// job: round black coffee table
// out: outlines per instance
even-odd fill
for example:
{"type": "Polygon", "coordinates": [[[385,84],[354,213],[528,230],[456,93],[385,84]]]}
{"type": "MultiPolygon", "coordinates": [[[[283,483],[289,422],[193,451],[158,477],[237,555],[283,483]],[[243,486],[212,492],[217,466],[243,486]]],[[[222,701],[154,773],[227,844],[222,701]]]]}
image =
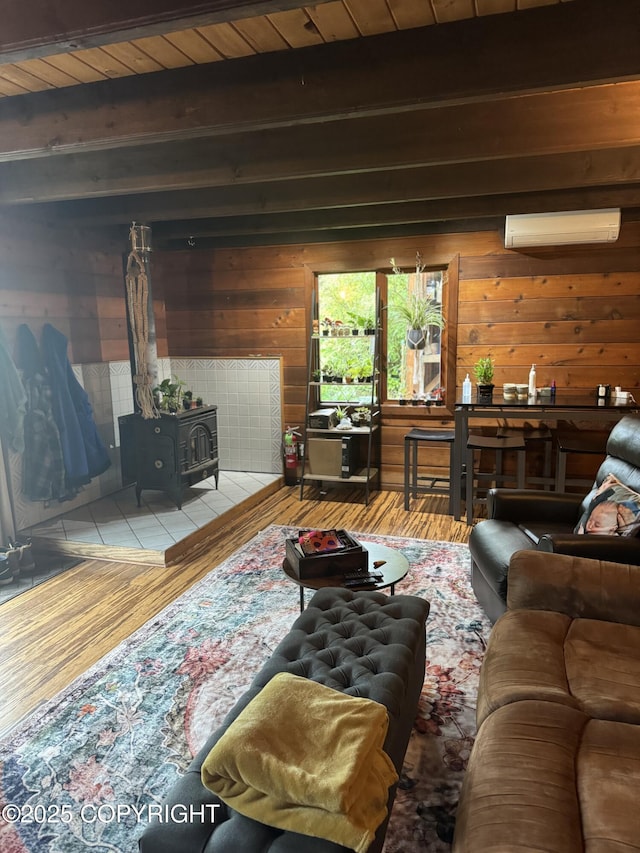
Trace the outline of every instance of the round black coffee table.
{"type": "MultiPolygon", "coordinates": [[[[401,580],[407,575],[409,568],[408,560],[400,551],[384,545],[359,540],[368,553],[368,562],[366,571],[373,572],[378,572],[382,574],[382,580],[374,584],[367,584],[348,588],[353,591],[390,589],[391,596],[395,591],[395,584],[401,580]],[[375,569],[374,562],[384,561],[383,565],[375,569]]],[[[344,577],[342,573],[336,575],[319,577],[299,578],[295,573],[286,558],[283,563],[283,569],[288,578],[300,587],[300,611],[304,611],[304,588],[316,591],[325,587],[344,587],[344,577]]]]}

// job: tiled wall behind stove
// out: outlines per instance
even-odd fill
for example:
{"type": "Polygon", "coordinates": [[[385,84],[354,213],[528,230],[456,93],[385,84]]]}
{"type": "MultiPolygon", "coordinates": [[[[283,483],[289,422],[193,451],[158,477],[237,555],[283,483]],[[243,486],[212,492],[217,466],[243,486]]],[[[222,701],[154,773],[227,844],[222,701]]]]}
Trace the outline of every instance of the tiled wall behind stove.
{"type": "MultiPolygon", "coordinates": [[[[159,381],[171,375],[178,376],[193,393],[194,399],[200,396],[206,404],[218,404],[218,438],[221,470],[282,473],[281,448],[282,421],[281,398],[281,359],[175,359],[163,358],[158,360],[159,381]]],[[[10,454],[10,475],[17,529],[23,530],[119,490],[121,486],[118,418],[134,410],[130,363],[121,361],[104,364],[73,365],[74,373],[89,396],[98,430],[109,452],[112,464],[107,471],[82,489],[74,500],[61,503],[32,502],[23,497],[21,488],[22,472],[22,456],[10,454]]]]}
{"type": "Polygon", "coordinates": [[[221,469],[270,473],[280,473],[282,469],[281,445],[282,435],[281,362],[279,358],[238,359],[229,358],[171,359],[172,372],[186,382],[186,387],[193,391],[194,398],[201,396],[205,404],[216,404],[218,408],[218,438],[221,469]]]}

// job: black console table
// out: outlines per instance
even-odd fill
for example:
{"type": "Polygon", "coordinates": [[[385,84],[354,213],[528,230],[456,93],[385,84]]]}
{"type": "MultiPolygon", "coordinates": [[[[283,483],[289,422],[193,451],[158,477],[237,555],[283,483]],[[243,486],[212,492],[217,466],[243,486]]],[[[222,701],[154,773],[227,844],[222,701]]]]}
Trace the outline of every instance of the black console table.
{"type": "Polygon", "coordinates": [[[135,482],[138,506],[143,488],[163,491],[170,495],[180,510],[182,503],[183,489],[213,475],[218,488],[219,465],[217,431],[217,405],[212,405],[184,410],[176,414],[161,413],[159,418],[145,419],[139,414],[126,415],[119,418],[123,482],[135,482]]]}

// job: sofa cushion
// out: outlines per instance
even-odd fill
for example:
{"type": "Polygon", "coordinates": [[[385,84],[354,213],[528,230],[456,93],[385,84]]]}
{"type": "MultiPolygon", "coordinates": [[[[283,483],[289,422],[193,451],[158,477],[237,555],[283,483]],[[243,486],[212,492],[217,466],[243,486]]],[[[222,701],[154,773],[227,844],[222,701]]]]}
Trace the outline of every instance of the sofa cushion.
{"type": "Polygon", "coordinates": [[[637,790],[640,785],[640,727],[624,723],[591,719],[580,711],[557,703],[534,700],[518,702],[502,707],[489,716],[478,733],[463,783],[456,822],[453,853],[486,853],[500,851],[544,851],[548,853],[583,853],[587,851],[638,850],[637,790]]]}
{"type": "Polygon", "coordinates": [[[525,699],[539,699],[579,709],[591,717],[640,724],[640,627],[588,619],[572,619],[565,614],[549,611],[510,610],[499,619],[492,631],[481,671],[477,718],[479,725],[499,707],[525,699]]]}
{"type": "Polygon", "coordinates": [[[580,806],[576,788],[576,757],[589,717],[576,709],[543,701],[522,701],[502,707],[489,716],[478,732],[463,781],[457,814],[453,848],[454,853],[500,853],[508,851],[543,851],[547,853],[583,853],[580,806]]]}
{"type": "Polygon", "coordinates": [[[613,474],[608,474],[594,494],[574,531],[579,534],[590,534],[632,536],[636,534],[640,528],[640,495],[620,482],[613,474]]]}

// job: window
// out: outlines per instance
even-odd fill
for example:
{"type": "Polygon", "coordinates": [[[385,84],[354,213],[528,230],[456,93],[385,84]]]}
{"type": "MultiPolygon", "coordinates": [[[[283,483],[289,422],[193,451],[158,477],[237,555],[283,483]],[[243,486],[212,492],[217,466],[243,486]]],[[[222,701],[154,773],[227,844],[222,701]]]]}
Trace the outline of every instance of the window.
{"type": "Polygon", "coordinates": [[[375,298],[376,272],[354,272],[348,273],[318,275],[318,308],[319,332],[322,338],[320,353],[320,365],[322,384],[320,394],[320,402],[358,402],[358,397],[363,404],[371,400],[371,387],[370,378],[373,372],[374,337],[363,333],[368,329],[375,329],[375,298]],[[351,335],[354,329],[358,330],[358,337],[351,335]],[[344,337],[352,338],[345,342],[344,337]]]}
{"type": "Polygon", "coordinates": [[[441,269],[427,270],[418,265],[418,271],[410,273],[395,272],[388,276],[387,363],[387,399],[438,398],[443,385],[441,355],[442,330],[445,322],[443,314],[443,287],[447,272],[441,269]]]}
{"type": "Polygon", "coordinates": [[[412,270],[370,271],[328,274],[317,274],[318,330],[323,339],[330,338],[321,349],[321,368],[328,368],[327,375],[343,379],[327,386],[323,380],[319,401],[326,403],[353,400],[353,389],[340,387],[354,375],[365,375],[373,350],[372,340],[363,336],[356,347],[341,347],[339,334],[342,327],[362,326],[366,319],[374,321],[376,286],[380,291],[382,335],[379,348],[382,356],[380,389],[381,402],[408,399],[439,399],[438,389],[451,384],[451,390],[444,388],[443,401],[450,408],[455,402],[455,333],[457,322],[458,256],[454,256],[446,267],[434,265],[428,268],[422,264],[418,252],[415,266],[412,270]],[[408,322],[405,309],[421,297],[436,311],[417,335],[419,349],[410,349],[407,345],[408,322]],[[351,363],[347,364],[346,351],[353,351],[351,363]]]}

